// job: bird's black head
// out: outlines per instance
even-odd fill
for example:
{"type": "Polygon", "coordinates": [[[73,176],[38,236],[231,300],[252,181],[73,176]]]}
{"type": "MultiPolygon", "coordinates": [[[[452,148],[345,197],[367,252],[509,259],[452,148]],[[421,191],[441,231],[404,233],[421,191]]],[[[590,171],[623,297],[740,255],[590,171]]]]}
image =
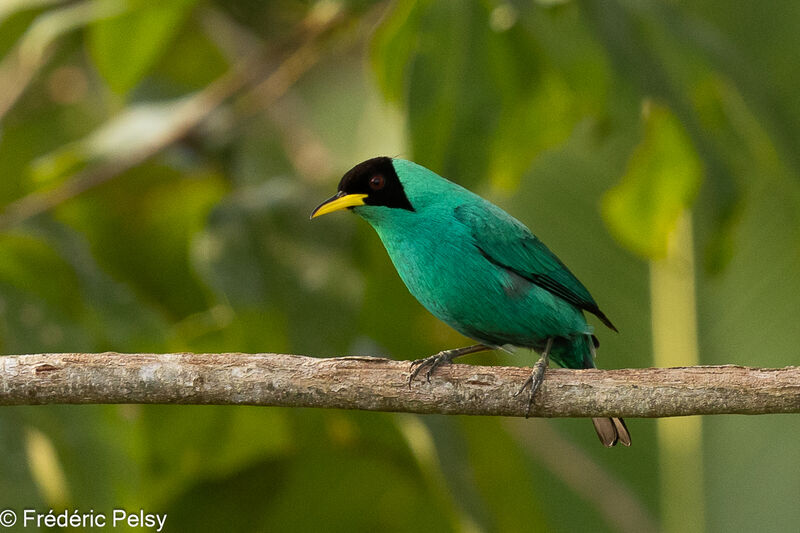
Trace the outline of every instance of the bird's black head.
{"type": "Polygon", "coordinates": [[[343,176],[338,187],[338,193],[318,206],[311,214],[311,218],[344,208],[348,209],[362,205],[379,206],[404,209],[414,211],[413,207],[406,196],[403,186],[392,163],[392,159],[384,156],[370,159],[356,165],[343,176]]]}
{"type": "Polygon", "coordinates": [[[356,165],[343,176],[338,187],[339,193],[350,194],[366,194],[364,205],[375,205],[413,210],[390,158],[384,156],[370,159],[356,165]]]}

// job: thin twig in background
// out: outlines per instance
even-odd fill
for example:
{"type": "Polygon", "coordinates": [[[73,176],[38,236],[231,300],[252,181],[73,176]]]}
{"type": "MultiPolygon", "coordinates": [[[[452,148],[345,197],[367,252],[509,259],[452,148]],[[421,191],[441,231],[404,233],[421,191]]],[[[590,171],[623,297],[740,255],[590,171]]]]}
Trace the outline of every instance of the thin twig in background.
{"type": "MultiPolygon", "coordinates": [[[[491,367],[456,364],[438,369],[429,384],[417,380],[408,386],[409,362],[369,357],[342,357],[325,359],[283,354],[182,354],[69,353],[10,356],[0,357],[0,405],[26,405],[60,403],[244,404],[249,405],[337,408],[420,413],[525,416],[528,398],[516,394],[531,370],[518,367],[491,367]]],[[[800,413],[800,367],[764,369],[728,365],[695,367],[604,370],[549,370],[531,414],[537,417],[599,417],[603,416],[660,417],[706,414],[800,413]]]]}
{"type": "MultiPolygon", "coordinates": [[[[127,156],[93,166],[77,173],[53,189],[34,192],[7,205],[0,215],[0,230],[15,226],[26,220],[49,210],[56,206],[114,178],[127,170],[145,162],[182,139],[197,127],[222,104],[243,89],[255,83],[246,94],[262,108],[278,99],[306,72],[320,59],[320,45],[318,41],[347,19],[342,12],[336,12],[328,19],[311,24],[307,21],[300,23],[306,40],[285,56],[284,60],[261,82],[257,82],[251,77],[262,70],[262,60],[248,57],[196,94],[187,97],[177,104],[177,111],[169,115],[173,117],[172,123],[127,156]]],[[[315,20],[320,16],[312,13],[315,20]]]]}

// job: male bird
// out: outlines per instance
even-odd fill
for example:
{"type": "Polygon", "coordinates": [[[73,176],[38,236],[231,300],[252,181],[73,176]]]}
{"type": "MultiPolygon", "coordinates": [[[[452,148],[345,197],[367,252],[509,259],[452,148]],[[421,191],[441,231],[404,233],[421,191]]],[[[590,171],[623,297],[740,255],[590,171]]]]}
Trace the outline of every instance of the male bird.
{"type": "MultiPolygon", "coordinates": [[[[427,366],[427,379],[437,367],[461,355],[511,345],[531,348],[542,355],[522,389],[531,386],[528,409],[541,382],[549,357],[562,366],[575,369],[594,368],[593,356],[597,343],[582,311],[593,313],[609,328],[616,330],[584,286],[567,268],[526,226],[498,207],[464,188],[413,162],[385,157],[377,157],[358,164],[345,174],[339,184],[337,194],[312,211],[311,218],[346,208],[361,216],[376,230],[399,274],[413,296],[434,315],[461,333],[478,341],[478,345],[445,351],[413,362],[409,383],[427,366]]],[[[630,445],[630,436],[622,418],[593,418],[598,437],[605,446],[630,445]]]]}

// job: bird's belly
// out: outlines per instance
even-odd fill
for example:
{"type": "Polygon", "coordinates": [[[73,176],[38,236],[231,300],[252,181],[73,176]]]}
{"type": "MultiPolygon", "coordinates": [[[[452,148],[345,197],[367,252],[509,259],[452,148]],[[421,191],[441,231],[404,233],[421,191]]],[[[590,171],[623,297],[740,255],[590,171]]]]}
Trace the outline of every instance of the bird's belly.
{"type": "Polygon", "coordinates": [[[549,336],[569,337],[591,332],[581,312],[566,301],[524,279],[489,262],[477,251],[455,249],[447,243],[429,242],[429,246],[400,249],[387,249],[401,277],[409,290],[432,314],[466,336],[493,345],[513,344],[518,346],[541,347],[549,336]]]}

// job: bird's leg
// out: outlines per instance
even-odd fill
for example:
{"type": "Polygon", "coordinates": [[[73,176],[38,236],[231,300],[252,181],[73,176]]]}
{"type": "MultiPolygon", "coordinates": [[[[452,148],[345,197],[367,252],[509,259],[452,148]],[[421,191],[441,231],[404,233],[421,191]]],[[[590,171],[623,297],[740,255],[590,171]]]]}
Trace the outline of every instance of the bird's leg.
{"type": "Polygon", "coordinates": [[[470,346],[456,349],[445,350],[426,358],[414,360],[411,364],[411,370],[408,382],[409,388],[412,382],[420,373],[424,368],[428,367],[426,374],[426,379],[429,383],[431,376],[436,368],[443,364],[449,364],[454,358],[469,354],[493,349],[493,347],[482,344],[478,344],[470,346]]]}
{"type": "Polygon", "coordinates": [[[553,342],[553,337],[548,337],[546,346],[538,361],[535,364],[532,373],[524,383],[518,392],[513,396],[518,396],[530,385],[531,390],[528,400],[528,404],[526,409],[525,418],[529,417],[535,396],[543,381],[545,372],[549,362],[549,355],[553,342]]]}

